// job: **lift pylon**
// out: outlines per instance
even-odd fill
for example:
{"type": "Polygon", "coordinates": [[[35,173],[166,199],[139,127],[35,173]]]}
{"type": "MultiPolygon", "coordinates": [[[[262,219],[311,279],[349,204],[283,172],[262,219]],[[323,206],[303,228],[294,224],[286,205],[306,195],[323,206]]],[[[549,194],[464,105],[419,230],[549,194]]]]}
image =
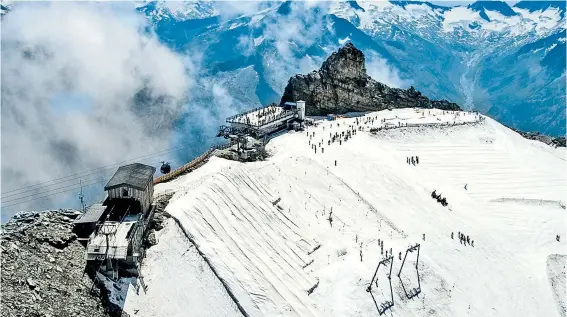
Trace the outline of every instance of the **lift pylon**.
{"type": "Polygon", "coordinates": [[[405,294],[408,299],[411,299],[415,297],[419,294],[421,293],[420,279],[418,266],[419,262],[419,260],[420,244],[418,243],[417,245],[411,246],[407,249],[401,266],[397,275],[399,279],[405,294]],[[407,291],[403,281],[400,275],[404,266],[408,253],[412,253],[414,252],[417,251],[417,255],[416,260],[415,269],[417,277],[417,282],[418,286],[416,288],[412,288],[407,291]]]}
{"type": "Polygon", "coordinates": [[[390,255],[390,257],[382,259],[378,264],[374,274],[369,285],[366,290],[366,291],[370,293],[378,311],[379,315],[383,315],[386,311],[394,306],[393,292],[391,278],[394,257],[390,255]],[[385,267],[389,266],[389,272],[387,275],[390,291],[390,300],[387,300],[379,304],[378,303],[372,292],[372,288],[374,284],[378,289],[378,278],[377,274],[380,266],[385,266],[385,267]]]}

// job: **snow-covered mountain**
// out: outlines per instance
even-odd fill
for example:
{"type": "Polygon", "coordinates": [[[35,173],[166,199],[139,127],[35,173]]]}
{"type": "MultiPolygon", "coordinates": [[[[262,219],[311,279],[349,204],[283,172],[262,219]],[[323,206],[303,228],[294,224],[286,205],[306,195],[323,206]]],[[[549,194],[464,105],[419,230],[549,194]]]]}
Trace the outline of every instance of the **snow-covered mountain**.
{"type": "MultiPolygon", "coordinates": [[[[138,3],[137,10],[144,13],[154,24],[161,39],[179,51],[196,50],[203,53],[202,68],[209,75],[225,72],[237,72],[250,66],[257,75],[249,77],[256,82],[256,95],[261,104],[277,101],[290,76],[315,70],[326,56],[349,40],[364,51],[370,62],[369,74],[388,85],[406,88],[412,85],[429,97],[437,99],[448,99],[466,107],[480,110],[507,124],[523,130],[535,130],[556,135],[565,134],[565,3],[521,1],[512,7],[502,1],[480,1],[467,6],[445,7],[417,1],[383,2],[348,1],[338,2],[325,2],[315,5],[304,2],[270,2],[236,8],[224,2],[177,2],[159,1],[138,3]]],[[[238,87],[225,87],[239,101],[238,87]]]]}
{"type": "Polygon", "coordinates": [[[565,191],[566,181],[565,148],[552,148],[540,142],[528,140],[493,120],[468,112],[445,112],[438,110],[396,109],[368,114],[364,117],[326,121],[303,132],[289,132],[270,141],[268,150],[273,156],[264,162],[242,163],[215,158],[195,171],[168,183],[157,185],[154,195],[174,194],[165,210],[172,216],[157,236],[158,244],[148,250],[142,269],[148,289],[137,294],[127,278],[110,289],[115,293],[111,298],[133,316],[376,316],[381,303],[394,298],[393,316],[565,316],[565,191]],[[390,267],[380,267],[370,293],[366,291],[380,261],[386,254],[394,256],[391,284],[387,277],[390,267]],[[348,141],[329,143],[329,134],[357,130],[348,141]],[[401,266],[408,246],[420,243],[419,260],[416,252],[409,253],[402,270],[401,266]],[[448,201],[444,207],[430,196],[434,190],[448,201]],[[324,151],[313,151],[310,140],[320,140],[324,151]],[[408,299],[406,294],[416,288],[421,291],[416,298],[408,299]],[[371,128],[409,126],[370,133],[371,128]],[[407,164],[408,157],[419,157],[419,164],[407,164]],[[468,242],[459,241],[459,234],[466,235],[468,242]]]}

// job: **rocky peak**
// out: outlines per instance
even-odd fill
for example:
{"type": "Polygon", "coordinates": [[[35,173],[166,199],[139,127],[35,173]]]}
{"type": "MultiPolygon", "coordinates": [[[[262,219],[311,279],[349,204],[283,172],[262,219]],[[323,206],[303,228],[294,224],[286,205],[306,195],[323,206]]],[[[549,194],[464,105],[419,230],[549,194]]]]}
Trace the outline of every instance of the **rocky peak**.
{"type": "Polygon", "coordinates": [[[306,104],[306,115],[325,115],[331,113],[339,114],[349,112],[379,111],[389,108],[404,108],[408,107],[429,108],[437,108],[445,110],[460,110],[457,104],[442,100],[438,101],[428,99],[413,87],[407,89],[391,88],[370,78],[366,71],[364,54],[350,42],[330,56],[322,65],[320,69],[307,75],[295,75],[290,79],[282,97],[280,104],[290,101],[304,100],[306,104]]]}
{"type": "Polygon", "coordinates": [[[338,50],[338,52],[333,52],[331,56],[323,63],[320,72],[324,73],[325,75],[337,78],[344,78],[356,79],[368,77],[365,66],[365,59],[364,54],[351,43],[350,42],[338,50]]]}

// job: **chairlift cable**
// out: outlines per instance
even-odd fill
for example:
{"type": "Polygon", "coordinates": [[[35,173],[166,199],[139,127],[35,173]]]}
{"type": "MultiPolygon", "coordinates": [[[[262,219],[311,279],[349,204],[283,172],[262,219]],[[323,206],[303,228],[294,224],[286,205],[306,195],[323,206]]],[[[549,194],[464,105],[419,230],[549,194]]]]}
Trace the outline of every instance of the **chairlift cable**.
{"type": "MultiPolygon", "coordinates": [[[[76,183],[64,184],[73,181],[78,181],[82,179],[87,179],[87,181],[95,179],[91,178],[94,177],[100,181],[101,181],[99,176],[103,176],[107,178],[111,176],[109,174],[110,170],[105,170],[107,171],[102,171],[85,175],[64,181],[48,185],[44,187],[30,188],[24,191],[10,193],[2,196],[2,200],[9,199],[11,202],[14,198],[14,196],[18,196],[34,192],[35,191],[40,191],[40,193],[33,193],[36,194],[40,194],[60,189],[68,188],[68,187],[77,185],[76,183]],[[60,187],[52,188],[55,186],[59,186],[60,187]],[[92,174],[93,176],[88,176],[92,174]]],[[[151,162],[150,164],[155,165],[160,164],[155,162],[151,162]]],[[[21,197],[17,198],[14,199],[23,198],[21,197]]],[[[33,187],[34,185],[29,186],[33,187]]]]}
{"type": "MultiPolygon", "coordinates": [[[[46,195],[37,197],[33,197],[33,198],[21,201],[16,202],[12,204],[0,206],[0,208],[5,208],[9,207],[28,202],[39,199],[44,198],[55,196],[62,193],[68,192],[79,189],[81,187],[76,187],[74,188],[65,190],[46,195]]],[[[90,186],[97,184],[101,181],[97,180],[98,181],[82,185],[83,187],[90,186]]],[[[13,202],[14,200],[11,200],[13,201],[9,201],[9,202],[13,202]]],[[[14,199],[16,200],[20,200],[18,199],[14,199]]]]}
{"type": "Polygon", "coordinates": [[[33,185],[25,186],[20,188],[2,192],[2,197],[6,197],[5,193],[6,194],[18,191],[24,190],[28,190],[33,187],[40,186],[50,186],[75,180],[87,176],[100,173],[106,170],[114,168],[118,165],[132,161],[135,161],[144,158],[148,159],[152,157],[166,154],[175,150],[183,148],[189,145],[187,144],[167,149],[152,153],[136,158],[134,158],[120,162],[97,168],[66,176],[39,183],[33,185]],[[45,184],[54,182],[54,184],[48,185],[44,185],[45,184]],[[68,178],[68,180],[63,180],[68,178]]]}

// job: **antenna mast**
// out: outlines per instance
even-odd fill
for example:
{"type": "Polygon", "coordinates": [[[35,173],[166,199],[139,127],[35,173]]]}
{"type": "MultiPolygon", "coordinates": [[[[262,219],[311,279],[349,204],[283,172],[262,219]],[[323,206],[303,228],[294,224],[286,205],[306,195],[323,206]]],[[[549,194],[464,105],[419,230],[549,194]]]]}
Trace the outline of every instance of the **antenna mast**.
{"type": "Polygon", "coordinates": [[[79,196],[80,201],[82,208],[83,213],[85,213],[85,207],[83,191],[82,185],[82,181],[80,178],[80,184],[81,190],[79,196]]]}

